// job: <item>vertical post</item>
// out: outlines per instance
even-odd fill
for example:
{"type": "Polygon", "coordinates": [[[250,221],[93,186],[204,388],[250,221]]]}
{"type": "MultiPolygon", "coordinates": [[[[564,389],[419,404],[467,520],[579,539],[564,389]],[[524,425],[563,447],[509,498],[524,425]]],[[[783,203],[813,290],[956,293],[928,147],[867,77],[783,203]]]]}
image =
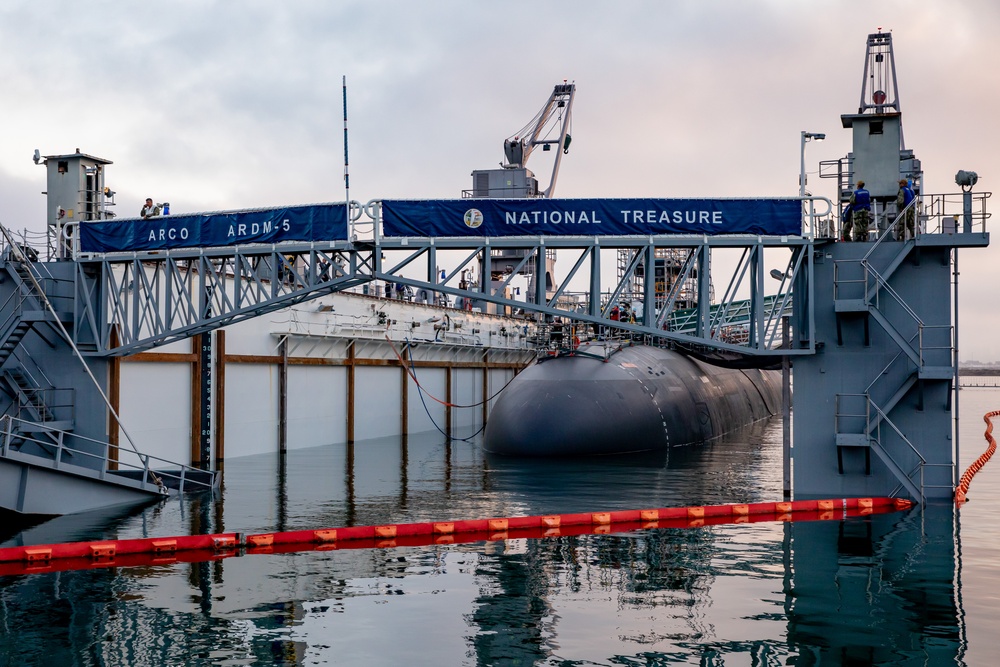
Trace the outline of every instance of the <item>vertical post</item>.
{"type": "MultiPolygon", "coordinates": [[[[107,456],[107,466],[109,470],[118,470],[120,438],[120,426],[116,415],[120,414],[121,357],[114,356],[110,358],[109,369],[109,400],[111,404],[109,419],[109,426],[108,441],[110,446],[107,456]]],[[[112,326],[110,333],[109,347],[113,349],[119,346],[118,326],[112,326]]]]}
{"type": "Polygon", "coordinates": [[[696,336],[703,338],[710,337],[709,325],[711,310],[711,281],[710,277],[711,267],[710,247],[706,239],[695,252],[699,253],[698,258],[698,315],[696,336]]]}
{"type": "Polygon", "coordinates": [[[546,275],[546,250],[543,244],[544,238],[539,238],[539,244],[536,248],[535,267],[535,292],[534,296],[536,305],[541,306],[547,306],[546,275]]]}
{"type": "Polygon", "coordinates": [[[959,349],[958,345],[959,335],[958,327],[959,323],[959,297],[958,282],[959,278],[958,259],[958,250],[956,247],[953,251],[954,256],[953,273],[954,309],[953,352],[952,361],[954,368],[954,380],[952,390],[954,394],[953,402],[954,410],[954,432],[953,439],[954,443],[953,468],[954,486],[957,487],[961,481],[960,470],[961,463],[960,458],[960,421],[959,398],[960,394],[959,385],[960,381],[959,360],[959,349]]]}
{"type": "Polygon", "coordinates": [[[963,233],[972,233],[973,220],[972,217],[972,198],[971,189],[963,187],[963,233]]]}
{"type": "Polygon", "coordinates": [[[412,358],[408,346],[403,349],[403,360],[401,364],[400,376],[401,380],[401,436],[404,447],[408,436],[408,374],[406,368],[406,363],[412,363],[412,358]]]}
{"type": "Polygon", "coordinates": [[[588,307],[588,314],[592,316],[596,317],[601,315],[601,278],[600,249],[598,237],[594,237],[594,244],[591,249],[590,284],[590,291],[588,307]]]}
{"type": "Polygon", "coordinates": [[[644,253],[643,310],[642,324],[647,327],[651,327],[655,322],[655,276],[656,258],[655,247],[651,237],[644,253]]]}
{"type": "Polygon", "coordinates": [[[288,345],[287,336],[283,336],[279,345],[280,354],[279,389],[278,441],[279,452],[282,457],[287,453],[287,389],[288,385],[287,381],[288,369],[288,345]]]}
{"type": "Polygon", "coordinates": [[[224,467],[225,453],[224,449],[225,413],[225,372],[226,366],[225,359],[226,349],[225,345],[226,333],[224,329],[219,329],[216,334],[216,360],[215,367],[216,371],[215,398],[214,402],[216,415],[215,434],[216,461],[215,466],[216,471],[222,471],[224,467]]]}
{"type": "Polygon", "coordinates": [[[445,370],[446,375],[445,382],[445,386],[446,404],[445,408],[446,434],[450,440],[453,431],[452,420],[452,383],[453,369],[446,365],[445,370]]]}
{"type": "Polygon", "coordinates": [[[488,349],[483,349],[482,392],[482,424],[484,428],[488,418],[489,407],[488,403],[489,393],[489,361],[488,359],[489,353],[488,349]]]}
{"type": "MultiPolygon", "coordinates": [[[[344,132],[344,175],[345,197],[345,208],[346,222],[349,235],[349,238],[353,237],[352,229],[350,197],[349,194],[349,171],[348,148],[348,132],[347,99],[346,75],[343,75],[342,79],[343,93],[343,110],[344,132]]],[[[378,230],[376,228],[376,235],[378,230]]]]}
{"type": "Polygon", "coordinates": [[[799,179],[800,183],[799,192],[799,197],[804,197],[805,195],[806,176],[805,163],[805,156],[806,132],[801,130],[800,139],[800,175],[799,179]]]}
{"type": "MultiPolygon", "coordinates": [[[[489,239],[487,238],[480,264],[480,291],[484,298],[492,294],[492,273],[491,250],[489,243],[489,239]]],[[[481,300],[482,312],[489,314],[492,304],[485,300],[481,300]]]]}
{"type": "MultiPolygon", "coordinates": [[[[791,498],[791,449],[790,416],[791,402],[790,379],[790,358],[787,353],[782,358],[782,405],[783,427],[783,495],[785,499],[791,498]]],[[[782,316],[782,347],[786,350],[790,349],[789,316],[782,316]]]]}
{"type": "Polygon", "coordinates": [[[346,407],[347,415],[347,445],[352,448],[355,441],[355,392],[356,358],[355,341],[351,340],[348,344],[347,369],[347,403],[346,407]]]}
{"type": "Polygon", "coordinates": [[[214,393],[212,378],[212,371],[213,335],[211,331],[199,336],[198,362],[199,368],[200,397],[199,414],[200,429],[199,444],[200,452],[199,456],[203,470],[211,469],[212,432],[212,412],[214,393]]]}
{"type": "Polygon", "coordinates": [[[201,380],[202,370],[201,363],[202,357],[200,353],[202,333],[191,337],[192,351],[194,358],[191,370],[191,419],[190,452],[191,466],[203,470],[204,464],[201,458],[201,448],[200,443],[202,427],[200,406],[202,385],[201,380]]]}
{"type": "MultiPolygon", "coordinates": [[[[427,265],[428,271],[427,280],[429,284],[436,285],[439,281],[436,254],[436,246],[432,245],[427,249],[427,265]]],[[[437,305],[438,300],[437,298],[438,292],[435,290],[430,290],[427,296],[430,305],[437,305]]]]}

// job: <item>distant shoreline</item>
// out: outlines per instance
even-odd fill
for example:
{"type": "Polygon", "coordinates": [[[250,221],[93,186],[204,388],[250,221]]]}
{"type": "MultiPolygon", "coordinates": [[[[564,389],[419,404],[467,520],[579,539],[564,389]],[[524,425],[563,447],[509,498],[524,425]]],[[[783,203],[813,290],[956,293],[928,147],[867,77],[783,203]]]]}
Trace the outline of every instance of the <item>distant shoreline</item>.
{"type": "Polygon", "coordinates": [[[959,374],[962,376],[1000,376],[1000,367],[965,367],[959,366],[959,374]]]}

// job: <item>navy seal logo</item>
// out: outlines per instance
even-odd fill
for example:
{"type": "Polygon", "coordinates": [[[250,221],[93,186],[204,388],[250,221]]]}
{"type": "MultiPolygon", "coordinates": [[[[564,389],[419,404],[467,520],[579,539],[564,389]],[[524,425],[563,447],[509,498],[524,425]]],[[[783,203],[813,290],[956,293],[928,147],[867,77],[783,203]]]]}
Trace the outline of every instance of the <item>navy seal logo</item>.
{"type": "Polygon", "coordinates": [[[483,214],[477,209],[473,208],[466,211],[464,215],[464,222],[466,226],[473,229],[477,228],[483,224],[483,214]]]}

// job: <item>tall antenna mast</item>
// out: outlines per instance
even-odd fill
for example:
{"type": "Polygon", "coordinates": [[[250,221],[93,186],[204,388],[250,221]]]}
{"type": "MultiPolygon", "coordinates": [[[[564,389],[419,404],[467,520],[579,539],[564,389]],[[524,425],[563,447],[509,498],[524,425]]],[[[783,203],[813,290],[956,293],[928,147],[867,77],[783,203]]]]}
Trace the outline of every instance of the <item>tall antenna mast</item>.
{"type": "MultiPolygon", "coordinates": [[[[879,32],[868,35],[864,70],[858,114],[874,114],[901,113],[891,33],[883,33],[879,27],[879,32]]],[[[901,126],[900,128],[900,149],[905,149],[901,126]]]]}
{"type": "Polygon", "coordinates": [[[350,230],[351,221],[349,175],[348,142],[348,130],[347,99],[346,74],[342,76],[343,93],[343,110],[344,132],[344,175],[345,197],[345,206],[347,221],[347,226],[350,230]]]}

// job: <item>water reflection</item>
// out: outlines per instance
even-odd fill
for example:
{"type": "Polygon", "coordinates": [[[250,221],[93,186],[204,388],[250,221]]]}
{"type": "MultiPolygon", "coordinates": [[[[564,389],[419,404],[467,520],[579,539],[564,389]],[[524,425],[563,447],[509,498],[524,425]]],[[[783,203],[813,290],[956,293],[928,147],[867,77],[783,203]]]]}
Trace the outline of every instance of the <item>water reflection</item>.
{"type": "MultiPolygon", "coordinates": [[[[953,508],[932,506],[904,513],[791,524],[765,523],[394,549],[338,550],[0,578],[0,664],[466,664],[470,665],[657,664],[936,664],[963,660],[953,508]]],[[[780,424],[763,425],[706,448],[671,453],[670,459],[561,463],[486,459],[475,445],[426,438],[291,451],[285,456],[231,459],[223,492],[149,508],[136,514],[72,528],[72,539],[130,537],[238,530],[249,532],[363,524],[756,501],[780,497],[780,424]]],[[[32,540],[27,530],[13,539],[32,540]]]]}

